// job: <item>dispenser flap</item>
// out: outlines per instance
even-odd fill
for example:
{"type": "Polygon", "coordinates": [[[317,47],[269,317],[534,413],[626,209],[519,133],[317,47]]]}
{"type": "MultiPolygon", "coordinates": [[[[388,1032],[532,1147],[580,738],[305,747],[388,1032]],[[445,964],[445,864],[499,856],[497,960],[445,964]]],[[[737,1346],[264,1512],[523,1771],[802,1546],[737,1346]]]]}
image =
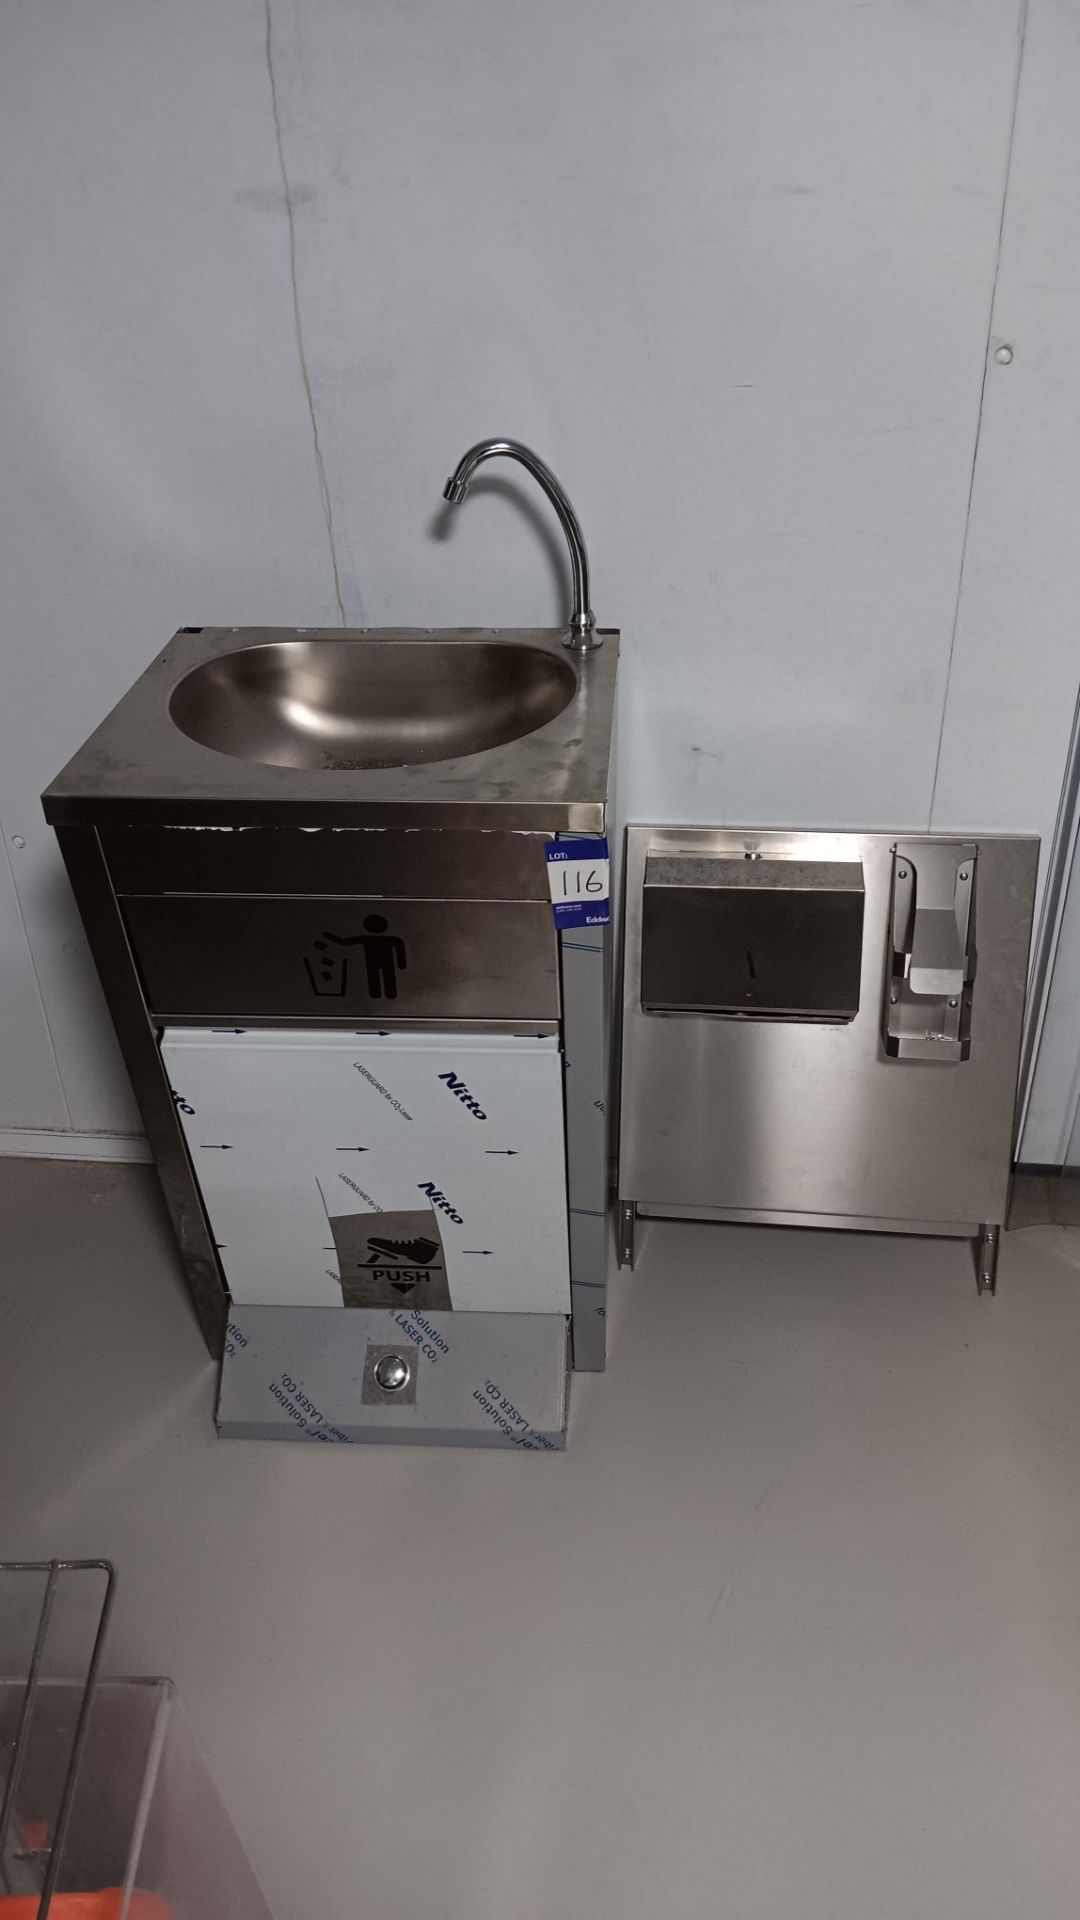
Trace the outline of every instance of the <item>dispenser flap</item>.
{"type": "Polygon", "coordinates": [[[728,855],[664,850],[647,856],[643,893],[641,996],[644,1009],[655,1012],[703,1012],[746,1017],[833,1020],[853,1019],[859,1005],[864,901],[863,871],[859,860],[790,858],[764,851],[728,855]]]}

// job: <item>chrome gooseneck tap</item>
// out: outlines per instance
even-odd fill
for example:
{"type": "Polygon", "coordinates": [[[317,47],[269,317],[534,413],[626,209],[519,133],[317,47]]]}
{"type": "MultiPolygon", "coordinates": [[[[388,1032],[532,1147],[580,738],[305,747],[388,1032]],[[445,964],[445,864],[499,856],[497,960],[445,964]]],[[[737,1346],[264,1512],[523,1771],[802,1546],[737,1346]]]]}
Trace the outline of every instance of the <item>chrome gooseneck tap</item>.
{"type": "Polygon", "coordinates": [[[464,499],[472,476],[481,463],[495,456],[509,457],[521,463],[542,488],[557,514],[569,547],[574,599],[564,645],[584,650],[601,645],[603,637],[597,632],[590,604],[589,563],[583,535],[573,506],[558,480],[543,460],[521,442],[492,439],[476,444],[466,452],[444,487],[444,498],[451,505],[459,505],[464,499]]]}

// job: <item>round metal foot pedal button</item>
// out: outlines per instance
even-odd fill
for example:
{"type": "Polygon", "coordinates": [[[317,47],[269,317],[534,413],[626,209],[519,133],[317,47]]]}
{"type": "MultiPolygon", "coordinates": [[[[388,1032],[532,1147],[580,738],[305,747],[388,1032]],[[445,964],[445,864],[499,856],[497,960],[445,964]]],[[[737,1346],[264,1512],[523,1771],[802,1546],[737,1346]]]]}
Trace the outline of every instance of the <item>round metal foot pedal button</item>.
{"type": "Polygon", "coordinates": [[[409,1382],[411,1370],[408,1360],[400,1354],[394,1353],[384,1355],[378,1359],[373,1370],[375,1382],[383,1392],[397,1392],[404,1388],[409,1382]]]}

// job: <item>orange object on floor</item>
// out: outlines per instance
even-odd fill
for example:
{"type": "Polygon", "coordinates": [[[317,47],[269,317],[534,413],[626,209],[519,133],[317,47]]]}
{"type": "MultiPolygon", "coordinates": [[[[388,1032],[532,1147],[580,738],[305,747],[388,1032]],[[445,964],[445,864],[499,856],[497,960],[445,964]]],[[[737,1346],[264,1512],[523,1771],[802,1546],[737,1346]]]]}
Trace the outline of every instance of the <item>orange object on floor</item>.
{"type": "MultiPolygon", "coordinates": [[[[123,1889],[113,1888],[94,1892],[57,1892],[50,1903],[49,1920],[120,1920],[123,1904],[123,1889]]],[[[126,1920],[172,1920],[171,1911],[167,1903],[152,1893],[134,1890],[128,1907],[126,1920]]],[[[39,1894],[0,1895],[0,1920],[36,1920],[39,1902],[39,1894]]]]}

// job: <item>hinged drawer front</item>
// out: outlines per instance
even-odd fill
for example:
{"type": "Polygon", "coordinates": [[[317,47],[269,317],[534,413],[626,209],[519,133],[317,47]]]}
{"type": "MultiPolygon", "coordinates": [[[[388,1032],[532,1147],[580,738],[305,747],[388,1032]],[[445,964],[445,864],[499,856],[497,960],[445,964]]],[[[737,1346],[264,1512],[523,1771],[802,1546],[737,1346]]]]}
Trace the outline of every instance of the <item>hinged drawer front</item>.
{"type": "Polygon", "coordinates": [[[334,1306],[350,1310],[407,1303],[429,1310],[569,1312],[570,1304],[561,1054],[555,1037],[258,1028],[232,1035],[185,1026],[165,1028],[161,1053],[233,1304],[334,1306]]]}
{"type": "Polygon", "coordinates": [[[545,852],[549,834],[447,828],[430,830],[396,827],[146,827],[124,825],[102,827],[99,836],[115,890],[120,894],[289,895],[361,897],[371,895],[420,900],[463,899],[548,900],[545,852]]]}
{"type": "Polygon", "coordinates": [[[397,1019],[554,1021],[560,1015],[556,939],[549,905],[544,902],[144,896],[122,898],[121,907],[151,1011],[179,1016],[341,1018],[385,1015],[397,1019]]]}

